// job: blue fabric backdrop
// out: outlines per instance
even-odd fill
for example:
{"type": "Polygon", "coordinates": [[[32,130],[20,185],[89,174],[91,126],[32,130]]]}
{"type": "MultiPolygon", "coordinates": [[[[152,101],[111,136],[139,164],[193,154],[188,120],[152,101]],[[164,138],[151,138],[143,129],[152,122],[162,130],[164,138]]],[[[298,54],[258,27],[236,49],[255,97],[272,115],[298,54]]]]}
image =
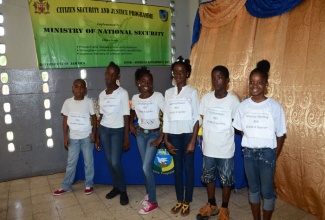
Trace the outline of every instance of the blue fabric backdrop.
{"type": "MultiPolygon", "coordinates": [[[[125,176],[127,184],[135,185],[139,184],[143,185],[144,183],[142,172],[142,164],[135,137],[132,135],[130,135],[130,143],[131,145],[130,150],[122,155],[122,164],[124,168],[125,176]]],[[[94,162],[95,170],[94,183],[101,184],[112,184],[112,180],[110,175],[106,158],[105,153],[103,149],[99,152],[94,149],[94,162]]],[[[235,171],[235,189],[239,189],[247,186],[247,183],[245,175],[244,170],[243,158],[241,148],[241,135],[235,135],[235,142],[236,146],[235,155],[235,171]]],[[[202,152],[200,148],[196,147],[195,154],[195,186],[203,186],[201,181],[202,167],[202,152]]],[[[166,175],[167,174],[155,174],[156,184],[162,184],[167,185],[174,184],[174,173],[166,175]]],[[[76,172],[75,181],[81,180],[85,180],[84,169],[84,163],[82,153],[80,153],[79,159],[76,172]]],[[[215,185],[220,186],[219,180],[215,185]]]]}
{"type": "Polygon", "coordinates": [[[304,0],[252,0],[247,0],[245,4],[247,11],[253,16],[260,18],[266,18],[283,14],[289,11],[295,7],[304,0]]]}

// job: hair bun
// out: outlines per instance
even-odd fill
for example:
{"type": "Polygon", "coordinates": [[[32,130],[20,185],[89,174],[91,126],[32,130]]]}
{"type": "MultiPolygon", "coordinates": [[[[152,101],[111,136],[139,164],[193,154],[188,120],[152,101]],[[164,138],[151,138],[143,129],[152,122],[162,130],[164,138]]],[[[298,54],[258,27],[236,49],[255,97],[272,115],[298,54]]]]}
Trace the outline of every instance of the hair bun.
{"type": "Polygon", "coordinates": [[[270,69],[270,65],[269,61],[265,60],[262,60],[257,63],[257,68],[261,70],[266,73],[268,73],[270,69]]]}
{"type": "Polygon", "coordinates": [[[141,66],[140,69],[145,71],[148,70],[146,66],[141,66]]]}

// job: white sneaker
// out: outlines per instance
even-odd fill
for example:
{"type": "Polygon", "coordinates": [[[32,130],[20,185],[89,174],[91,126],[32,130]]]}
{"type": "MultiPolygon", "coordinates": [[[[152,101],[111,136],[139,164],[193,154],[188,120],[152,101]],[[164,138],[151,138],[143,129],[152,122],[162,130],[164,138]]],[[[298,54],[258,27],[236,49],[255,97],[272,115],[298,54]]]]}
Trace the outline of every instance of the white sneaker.
{"type": "Polygon", "coordinates": [[[144,206],[146,206],[148,203],[148,194],[146,194],[142,200],[139,202],[144,206]]]}

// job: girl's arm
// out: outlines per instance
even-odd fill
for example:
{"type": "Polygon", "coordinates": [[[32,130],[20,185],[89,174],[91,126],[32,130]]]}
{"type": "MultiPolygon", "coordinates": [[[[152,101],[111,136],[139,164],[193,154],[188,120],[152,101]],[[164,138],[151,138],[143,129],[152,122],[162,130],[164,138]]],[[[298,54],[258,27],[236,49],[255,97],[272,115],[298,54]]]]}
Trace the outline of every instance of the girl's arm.
{"type": "Polygon", "coordinates": [[[137,131],[134,125],[134,119],[136,115],[136,114],[135,110],[131,109],[130,112],[129,128],[131,133],[136,136],[137,136],[137,131]]]}
{"type": "MultiPolygon", "coordinates": [[[[100,127],[98,127],[96,134],[96,149],[99,151],[101,149],[100,146],[100,127]]],[[[99,125],[102,119],[102,116],[104,115],[100,114],[100,116],[98,121],[99,125]]]]}
{"type": "Polygon", "coordinates": [[[195,149],[195,145],[196,141],[199,128],[199,121],[196,121],[196,122],[193,127],[193,132],[192,137],[189,144],[188,144],[187,148],[186,153],[193,153],[195,149]]]}
{"type": "Polygon", "coordinates": [[[177,150],[178,149],[175,149],[173,145],[169,142],[168,137],[168,133],[163,133],[164,138],[164,142],[166,147],[168,151],[171,155],[175,155],[177,150]]]}
{"type": "Polygon", "coordinates": [[[125,115],[123,116],[124,118],[124,143],[123,147],[124,151],[128,151],[130,147],[129,134],[129,115],[125,115]]]}

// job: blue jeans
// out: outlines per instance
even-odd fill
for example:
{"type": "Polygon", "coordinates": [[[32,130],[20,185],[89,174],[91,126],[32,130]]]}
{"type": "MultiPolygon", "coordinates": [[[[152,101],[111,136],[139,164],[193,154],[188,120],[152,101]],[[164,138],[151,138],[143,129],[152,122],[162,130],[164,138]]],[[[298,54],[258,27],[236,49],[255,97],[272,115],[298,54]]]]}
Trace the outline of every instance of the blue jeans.
{"type": "Polygon", "coordinates": [[[263,205],[263,209],[269,211],[274,210],[275,200],[275,194],[273,186],[275,168],[276,164],[276,150],[269,148],[256,149],[248,148],[243,148],[244,162],[245,171],[247,178],[249,189],[249,201],[254,204],[260,203],[261,194],[264,201],[263,205]]]}
{"type": "Polygon", "coordinates": [[[230,158],[216,158],[205,156],[203,154],[203,165],[201,181],[204,183],[210,183],[216,180],[216,175],[217,177],[218,175],[221,186],[225,186],[232,187],[234,184],[234,157],[230,158]]]}
{"type": "Polygon", "coordinates": [[[94,143],[90,143],[91,138],[89,136],[83,139],[70,139],[70,145],[68,149],[68,157],[67,161],[66,174],[64,179],[62,183],[62,189],[67,190],[71,190],[73,181],[75,177],[76,170],[77,164],[79,157],[80,150],[82,151],[84,159],[85,175],[85,187],[93,187],[94,170],[93,151],[94,143]]]}
{"type": "Polygon", "coordinates": [[[117,187],[121,192],[125,192],[126,190],[126,185],[125,181],[123,168],[121,162],[121,158],[123,150],[124,138],[124,127],[120,128],[109,128],[101,125],[100,128],[100,137],[106,156],[111,176],[112,177],[113,187],[117,187]]]}
{"type": "Polygon", "coordinates": [[[173,155],[174,165],[174,175],[175,187],[177,199],[179,201],[191,202],[192,201],[194,186],[194,153],[186,153],[187,147],[192,137],[192,133],[185,133],[181,134],[168,134],[168,138],[172,145],[177,149],[175,155],[173,155]],[[183,167],[185,164],[185,175],[186,179],[185,188],[185,200],[184,198],[184,194],[183,171],[183,167]]]}
{"type": "Polygon", "coordinates": [[[155,177],[153,171],[153,165],[155,157],[157,152],[157,148],[154,146],[150,146],[150,143],[158,138],[160,134],[160,131],[158,131],[150,133],[145,133],[137,129],[137,141],[138,147],[142,161],[143,165],[142,166],[142,172],[143,172],[146,191],[148,194],[149,200],[152,204],[157,202],[156,194],[155,177]]]}

